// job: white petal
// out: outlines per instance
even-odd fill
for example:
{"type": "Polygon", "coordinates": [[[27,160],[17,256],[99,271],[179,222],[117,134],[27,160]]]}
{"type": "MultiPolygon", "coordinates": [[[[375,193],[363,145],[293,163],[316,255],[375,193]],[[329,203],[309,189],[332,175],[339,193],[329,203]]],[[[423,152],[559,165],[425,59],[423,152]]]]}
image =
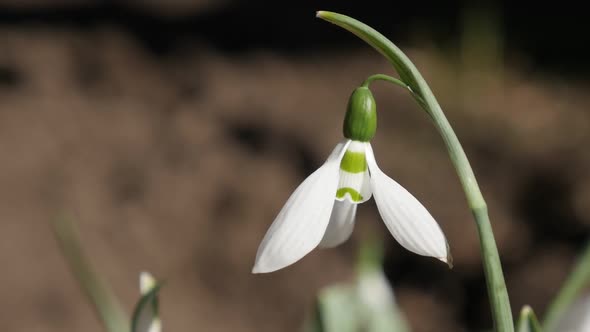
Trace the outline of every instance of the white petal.
{"type": "Polygon", "coordinates": [[[140,273],[140,275],[139,282],[141,295],[145,295],[151,291],[157,284],[157,283],[154,277],[148,272],[144,272],[146,271],[140,273]]]}
{"type": "Polygon", "coordinates": [[[590,295],[584,295],[568,307],[558,322],[557,327],[547,332],[586,332],[590,331],[590,295]]]}
{"type": "Polygon", "coordinates": [[[366,163],[365,149],[366,151],[367,142],[351,141],[341,162],[340,169],[340,175],[336,200],[341,201],[347,201],[351,203],[357,204],[365,202],[371,198],[370,178],[366,163]],[[347,156],[348,156],[354,159],[348,161],[348,167],[343,167],[343,163],[345,163],[347,156]],[[362,159],[358,159],[359,154],[362,159]]]}
{"type": "Polygon", "coordinates": [[[338,183],[340,162],[350,141],[346,140],[338,144],[326,161],[320,168],[313,173],[295,190],[270,227],[258,249],[253,273],[262,273],[271,272],[285,267],[297,261],[314,249],[320,242],[327,228],[334,203],[338,183]]]}
{"type": "Polygon", "coordinates": [[[350,203],[348,200],[340,201],[336,200],[332,212],[328,226],[319,246],[325,248],[329,248],[337,246],[347,240],[350,236],[353,230],[357,207],[357,204],[350,203]]]}
{"type": "Polygon", "coordinates": [[[439,226],[423,205],[404,188],[382,172],[377,165],[372,148],[369,144],[366,151],[368,166],[371,178],[371,188],[380,214],[387,227],[394,237],[402,246],[416,254],[435,257],[451,265],[451,258],[446,239],[439,226]]]}

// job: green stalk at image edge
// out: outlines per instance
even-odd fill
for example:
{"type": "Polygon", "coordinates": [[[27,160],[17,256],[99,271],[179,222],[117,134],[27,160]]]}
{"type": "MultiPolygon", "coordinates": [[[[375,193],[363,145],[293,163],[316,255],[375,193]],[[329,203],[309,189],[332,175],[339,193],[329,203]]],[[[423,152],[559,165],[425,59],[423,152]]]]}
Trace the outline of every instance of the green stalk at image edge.
{"type": "MultiPolygon", "coordinates": [[[[331,12],[319,11],[316,16],[341,27],[351,32],[369,44],[389,60],[399,75],[401,79],[389,78],[385,75],[374,75],[374,79],[382,79],[398,85],[405,86],[420,105],[432,119],[443,139],[447,148],[452,162],[457,172],[466,196],[470,208],[476,221],[482,254],[482,258],[494,323],[495,331],[502,332],[514,332],[514,327],[511,309],[500,260],[491,225],[489,219],[486,205],[476,180],[472,169],[459,141],[436,99],[422,76],[406,55],[388,39],[374,29],[359,21],[344,15],[331,12]]],[[[370,84],[371,77],[364,84],[370,84]]]]}

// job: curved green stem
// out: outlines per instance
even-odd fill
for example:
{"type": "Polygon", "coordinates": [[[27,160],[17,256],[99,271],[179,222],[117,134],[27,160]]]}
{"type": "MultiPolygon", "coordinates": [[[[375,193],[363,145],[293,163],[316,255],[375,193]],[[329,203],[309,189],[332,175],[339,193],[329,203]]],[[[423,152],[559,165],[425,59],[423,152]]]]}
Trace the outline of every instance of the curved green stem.
{"type": "MultiPolygon", "coordinates": [[[[414,93],[409,85],[398,79],[384,74],[375,74],[370,76],[363,82],[361,86],[368,88],[370,84],[374,81],[379,80],[388,82],[401,87],[409,91],[419,105],[426,111],[428,106],[424,100],[418,95],[414,93]]],[[[431,114],[427,112],[430,115],[431,114]]]]}
{"type": "Polygon", "coordinates": [[[386,81],[399,86],[405,89],[410,89],[408,85],[402,81],[396,78],[387,75],[381,74],[375,74],[370,76],[363,82],[361,86],[364,87],[368,87],[373,81],[377,80],[381,80],[386,81]]]}
{"type": "MultiPolygon", "coordinates": [[[[480,241],[481,251],[495,330],[499,332],[514,332],[513,319],[499,255],[488,216],[487,207],[476,180],[474,173],[457,137],[437,101],[426,82],[415,66],[403,52],[389,40],[377,31],[363,23],[347,16],[331,12],[319,11],[316,16],[337,25],[353,33],[365,41],[388,59],[400,76],[400,81],[406,85],[413,96],[424,110],[429,114],[442,137],[466,195],[467,201],[476,222],[480,241]]],[[[397,81],[387,80],[395,84],[400,85],[397,81]]]]}
{"type": "Polygon", "coordinates": [[[572,272],[569,276],[553,301],[548,308],[543,321],[543,326],[545,330],[549,332],[555,330],[556,326],[563,314],[572,304],[576,300],[583,288],[587,286],[590,282],[590,241],[577,262],[572,272]]]}

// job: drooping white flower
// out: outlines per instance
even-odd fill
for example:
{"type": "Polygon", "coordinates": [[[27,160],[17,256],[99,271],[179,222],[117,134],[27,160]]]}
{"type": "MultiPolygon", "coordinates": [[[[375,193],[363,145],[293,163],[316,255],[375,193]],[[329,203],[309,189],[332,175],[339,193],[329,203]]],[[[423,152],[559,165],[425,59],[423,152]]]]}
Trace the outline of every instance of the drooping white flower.
{"type": "Polygon", "coordinates": [[[344,135],[347,139],[339,143],[322,166],[308,177],[293,193],[270,227],[260,245],[256,257],[253,273],[264,273],[278,270],[294,263],[318,246],[325,247],[337,246],[349,238],[354,227],[357,205],[374,197],[380,214],[388,229],[399,243],[408,250],[421,255],[434,257],[451,265],[451,260],[446,239],[439,226],[423,205],[398,183],[383,173],[377,165],[372,148],[369,142],[374,135],[376,127],[376,116],[374,100],[368,88],[362,87],[355,90],[350,99],[344,125],[344,135]]]}

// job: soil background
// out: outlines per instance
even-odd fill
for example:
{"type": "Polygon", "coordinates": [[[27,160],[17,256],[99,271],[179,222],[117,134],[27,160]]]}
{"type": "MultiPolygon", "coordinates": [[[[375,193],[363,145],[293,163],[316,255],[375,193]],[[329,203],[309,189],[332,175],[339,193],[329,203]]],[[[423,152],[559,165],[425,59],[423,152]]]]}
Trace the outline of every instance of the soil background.
{"type": "Polygon", "coordinates": [[[262,1],[69,1],[0,1],[0,267],[0,329],[7,331],[102,331],[99,322],[68,268],[52,235],[51,222],[65,214],[75,222],[87,254],[130,313],[137,298],[137,274],[145,269],[168,281],[160,296],[165,331],[298,331],[319,288],[353,278],[355,252],[362,239],[377,233],[386,243],[385,272],[395,288],[397,300],[416,332],[481,330],[491,326],[476,230],[444,145],[428,118],[402,89],[375,82],[374,87],[380,124],[373,145],[380,167],[420,199],[441,225],[449,241],[456,266],[451,270],[437,261],[408,253],[387,232],[372,201],[361,206],[352,240],[333,250],[316,250],[293,266],[265,276],[250,274],[259,241],[294,188],[322,162],[342,136],[341,127],[348,96],[370,73],[395,74],[385,59],[350,34],[313,17],[316,9],[328,9],[355,16],[378,29],[404,49],[427,79],[463,144],[486,196],[515,314],[527,303],[542,315],[590,234],[590,101],[587,33],[589,21],[576,16],[584,10],[540,5],[518,7],[512,3],[491,2],[479,7],[460,2],[450,4],[431,1],[389,7],[381,2],[343,3],[296,1],[269,4],[262,1]]]}

